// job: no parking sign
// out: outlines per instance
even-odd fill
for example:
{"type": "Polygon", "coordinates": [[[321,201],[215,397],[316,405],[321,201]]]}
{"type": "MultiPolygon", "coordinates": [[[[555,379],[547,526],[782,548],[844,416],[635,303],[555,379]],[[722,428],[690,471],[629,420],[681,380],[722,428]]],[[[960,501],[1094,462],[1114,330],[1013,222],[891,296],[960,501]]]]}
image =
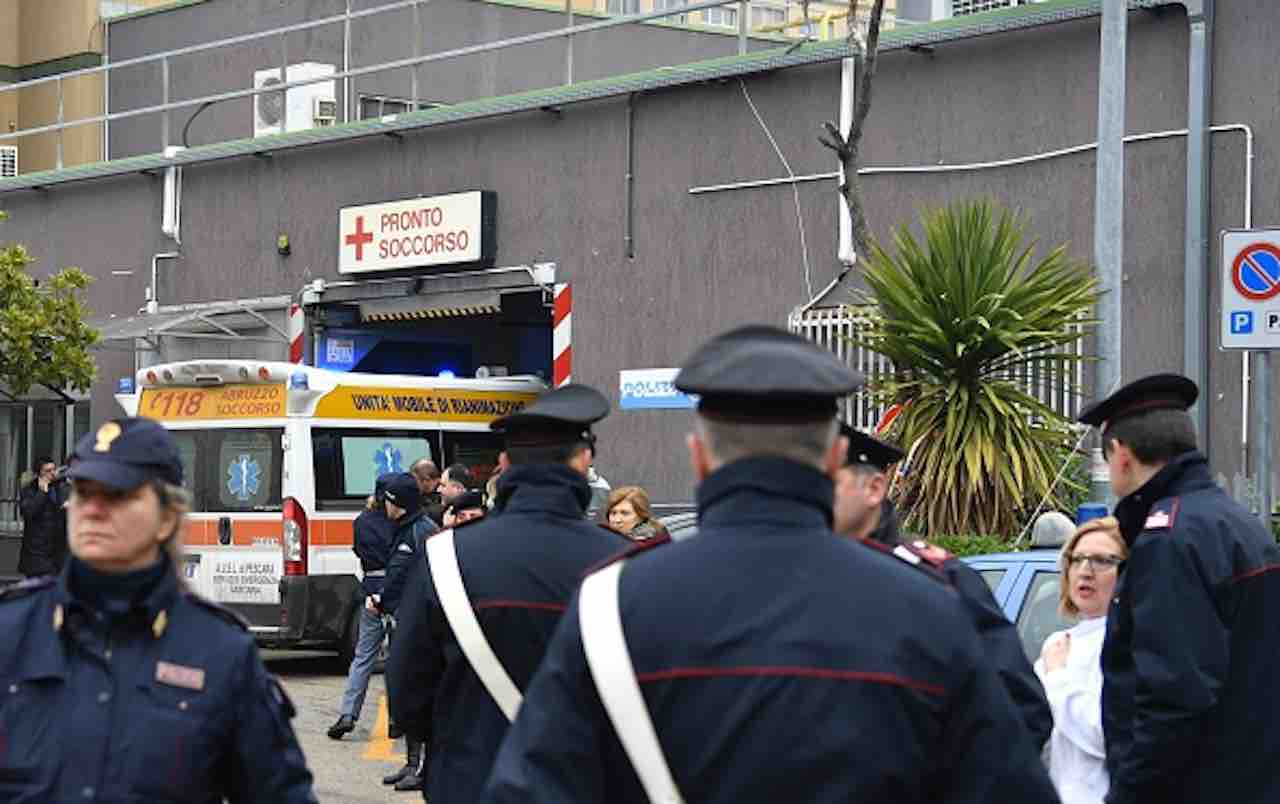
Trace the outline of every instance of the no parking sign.
{"type": "Polygon", "coordinates": [[[1222,325],[1222,347],[1229,349],[1269,350],[1280,349],[1280,229],[1262,230],[1227,230],[1222,233],[1223,287],[1222,325]]]}

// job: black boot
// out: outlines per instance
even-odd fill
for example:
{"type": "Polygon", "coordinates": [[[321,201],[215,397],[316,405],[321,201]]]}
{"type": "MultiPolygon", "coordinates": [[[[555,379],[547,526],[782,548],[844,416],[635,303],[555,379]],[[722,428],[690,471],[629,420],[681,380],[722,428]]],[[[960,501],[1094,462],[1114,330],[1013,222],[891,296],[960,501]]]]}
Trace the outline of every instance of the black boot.
{"type": "Polygon", "coordinates": [[[414,775],[417,771],[421,762],[422,744],[406,738],[407,753],[406,764],[394,773],[383,777],[382,781],[384,785],[396,785],[407,777],[414,775]]]}
{"type": "Polygon", "coordinates": [[[413,766],[412,772],[399,780],[395,785],[394,789],[399,792],[424,790],[425,783],[425,747],[423,743],[410,743],[412,752],[416,747],[417,753],[417,761],[413,766]]]}
{"type": "Polygon", "coordinates": [[[355,730],[355,720],[351,715],[343,714],[339,718],[327,731],[328,738],[339,740],[346,734],[355,730]]]}

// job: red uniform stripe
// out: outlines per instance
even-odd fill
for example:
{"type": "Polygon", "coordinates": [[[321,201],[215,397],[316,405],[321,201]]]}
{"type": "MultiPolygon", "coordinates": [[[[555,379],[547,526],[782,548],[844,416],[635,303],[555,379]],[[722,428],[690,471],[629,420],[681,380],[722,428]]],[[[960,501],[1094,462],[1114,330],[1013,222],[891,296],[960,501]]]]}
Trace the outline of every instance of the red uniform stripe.
{"type": "Polygon", "coordinates": [[[861,682],[905,687],[937,696],[946,696],[947,690],[940,686],[888,673],[843,670],[798,666],[744,666],[740,667],[685,667],[637,674],[639,683],[649,683],[669,680],[726,677],[789,677],[861,682]]]}
{"type": "Polygon", "coordinates": [[[562,613],[567,609],[566,604],[513,600],[483,600],[473,604],[476,610],[496,608],[514,608],[562,613]]]}

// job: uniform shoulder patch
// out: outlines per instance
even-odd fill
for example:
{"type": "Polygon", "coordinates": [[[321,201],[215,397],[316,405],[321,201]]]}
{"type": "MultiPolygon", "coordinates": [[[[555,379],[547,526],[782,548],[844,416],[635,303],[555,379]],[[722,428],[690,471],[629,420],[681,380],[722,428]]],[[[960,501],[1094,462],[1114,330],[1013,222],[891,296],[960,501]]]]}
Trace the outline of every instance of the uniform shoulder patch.
{"type": "MultiPolygon", "coordinates": [[[[640,542],[633,543],[606,558],[589,567],[583,573],[584,577],[619,561],[623,561],[641,553],[672,542],[671,537],[664,532],[650,539],[640,542]]],[[[616,535],[621,535],[606,525],[605,529],[616,535]]]]}
{"type": "Polygon", "coordinates": [[[945,549],[921,540],[912,540],[899,545],[933,567],[940,570],[947,561],[955,557],[945,549]]]}
{"type": "Polygon", "coordinates": [[[192,592],[188,592],[184,596],[186,600],[201,607],[242,630],[248,632],[250,627],[247,621],[238,614],[218,604],[192,592]]]}
{"type": "MultiPolygon", "coordinates": [[[[921,571],[940,582],[947,583],[947,578],[940,572],[941,566],[924,557],[919,549],[914,549],[906,544],[899,544],[892,546],[887,545],[873,539],[854,539],[859,543],[866,547],[888,555],[921,571]]],[[[935,548],[945,554],[947,551],[935,548]]]]}
{"type": "Polygon", "coordinates": [[[0,601],[16,599],[30,595],[42,589],[51,587],[57,583],[57,576],[40,576],[26,579],[15,583],[0,587],[0,601]]]}
{"type": "Polygon", "coordinates": [[[1144,523],[1143,530],[1169,530],[1174,527],[1180,505],[1180,498],[1175,497],[1160,500],[1152,506],[1144,523]]]}

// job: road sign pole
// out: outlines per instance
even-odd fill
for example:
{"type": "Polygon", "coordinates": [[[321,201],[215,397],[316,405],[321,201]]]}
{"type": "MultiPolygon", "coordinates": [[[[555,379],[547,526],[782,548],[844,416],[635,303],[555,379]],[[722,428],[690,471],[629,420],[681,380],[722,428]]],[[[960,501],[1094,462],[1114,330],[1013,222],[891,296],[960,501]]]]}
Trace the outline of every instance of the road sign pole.
{"type": "Polygon", "coordinates": [[[1253,390],[1254,425],[1252,429],[1253,449],[1253,475],[1255,479],[1259,513],[1264,523],[1269,529],[1272,506],[1271,484],[1272,479],[1271,408],[1272,404],[1270,371],[1271,355],[1270,351],[1258,351],[1254,353],[1253,390]]]}
{"type": "MultiPolygon", "coordinates": [[[[1098,139],[1095,209],[1095,261],[1103,293],[1097,305],[1099,324],[1097,331],[1098,358],[1096,373],[1095,396],[1099,399],[1117,390],[1122,376],[1121,356],[1124,192],[1124,155],[1126,76],[1127,0],[1105,0],[1102,13],[1099,80],[1098,139]]],[[[1093,500],[1114,503],[1114,496],[1109,483],[1099,471],[1093,475],[1093,500]]]]}

